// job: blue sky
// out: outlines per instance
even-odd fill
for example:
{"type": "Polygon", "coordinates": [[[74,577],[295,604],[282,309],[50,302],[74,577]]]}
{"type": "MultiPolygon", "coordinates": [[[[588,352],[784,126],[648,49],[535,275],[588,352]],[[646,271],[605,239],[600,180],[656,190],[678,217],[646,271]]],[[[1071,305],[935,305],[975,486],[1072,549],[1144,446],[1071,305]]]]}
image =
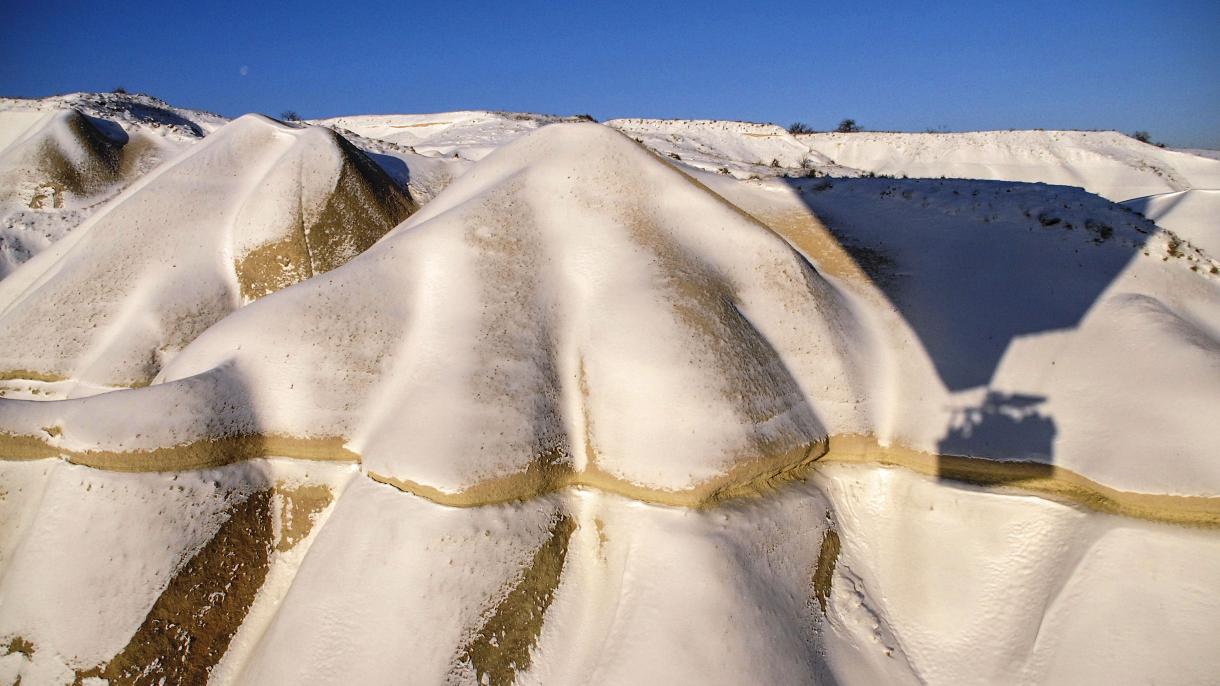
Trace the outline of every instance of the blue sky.
{"type": "Polygon", "coordinates": [[[591,114],[601,119],[623,116],[722,118],[788,123],[799,120],[824,129],[850,116],[867,128],[888,130],[1042,128],[1144,129],[1169,144],[1220,148],[1220,2],[1054,2],[782,3],[706,2],[675,3],[391,2],[378,5],[306,0],[288,3],[44,2],[1,0],[5,20],[0,31],[0,94],[34,96],[77,90],[109,90],[117,86],[158,95],[174,104],[234,115],[252,111],[276,114],[291,108],[306,118],[356,113],[439,111],[472,108],[591,114]]]}

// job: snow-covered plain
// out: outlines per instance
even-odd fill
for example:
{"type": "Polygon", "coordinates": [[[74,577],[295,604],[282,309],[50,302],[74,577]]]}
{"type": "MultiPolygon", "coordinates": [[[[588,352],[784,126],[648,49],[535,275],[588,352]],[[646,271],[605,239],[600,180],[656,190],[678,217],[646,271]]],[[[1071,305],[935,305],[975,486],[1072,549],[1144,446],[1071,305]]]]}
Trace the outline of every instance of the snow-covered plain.
{"type": "Polygon", "coordinates": [[[647,119],[582,124],[570,118],[485,112],[347,117],[289,125],[251,114],[230,122],[137,96],[80,95],[13,103],[0,114],[0,163],[24,180],[0,187],[28,205],[45,169],[13,151],[55,140],[64,164],[79,177],[154,128],[140,103],[180,117],[172,146],[62,204],[85,208],[0,282],[0,673],[0,682],[57,683],[1028,683],[1207,682],[1220,672],[1220,469],[1215,408],[1220,406],[1220,270],[1207,241],[1216,216],[1194,199],[1216,191],[1215,162],[1100,133],[869,134],[793,136],[773,125],[647,119]],[[928,179],[859,178],[869,172],[928,179]]]}

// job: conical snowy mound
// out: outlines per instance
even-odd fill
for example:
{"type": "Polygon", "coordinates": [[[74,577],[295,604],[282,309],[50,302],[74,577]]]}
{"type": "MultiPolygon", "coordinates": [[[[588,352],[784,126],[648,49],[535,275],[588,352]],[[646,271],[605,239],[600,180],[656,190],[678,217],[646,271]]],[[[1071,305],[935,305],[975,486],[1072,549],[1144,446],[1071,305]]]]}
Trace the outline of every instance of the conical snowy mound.
{"type": "MultiPolygon", "coordinates": [[[[146,385],[169,358],[204,330],[243,303],[339,265],[364,250],[411,212],[411,202],[375,164],[332,132],[317,128],[295,129],[250,114],[222,128],[184,156],[140,180],[72,234],[0,284],[0,377],[79,381],[92,386],[146,385]]],[[[108,149],[98,142],[97,160],[105,160],[108,149]]]]}
{"type": "MultiPolygon", "coordinates": [[[[66,447],[117,450],[98,421],[104,406],[162,408],[141,432],[127,430],[124,448],[147,450],[254,434],[346,444],[374,475],[443,501],[484,502],[527,495],[571,483],[587,483],[653,499],[696,502],[782,474],[821,455],[826,437],[822,420],[852,412],[859,395],[848,356],[851,319],[820,275],[779,237],[614,130],[594,125],[553,125],[531,134],[485,160],[385,240],[344,268],[244,308],[208,330],[164,370],[154,388],[93,398],[51,443],[66,447]]],[[[213,461],[229,461],[245,453],[218,443],[213,461]]],[[[203,460],[196,445],[187,463],[203,460]]]]}
{"type": "Polygon", "coordinates": [[[33,208],[64,205],[65,195],[82,196],[93,194],[118,180],[123,140],[116,140],[106,135],[90,120],[75,109],[34,113],[25,118],[36,120],[26,130],[18,134],[0,153],[0,186],[7,200],[19,195],[33,208]]]}

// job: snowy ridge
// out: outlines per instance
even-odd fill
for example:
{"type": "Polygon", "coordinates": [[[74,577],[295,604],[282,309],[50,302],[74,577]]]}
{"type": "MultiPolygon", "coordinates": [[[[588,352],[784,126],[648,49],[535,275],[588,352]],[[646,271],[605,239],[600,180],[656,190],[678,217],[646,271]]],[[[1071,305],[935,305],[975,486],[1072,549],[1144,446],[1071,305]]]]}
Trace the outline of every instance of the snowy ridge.
{"type": "MultiPolygon", "coordinates": [[[[696,503],[724,487],[805,462],[825,446],[824,420],[839,426],[862,426],[848,335],[854,325],[833,292],[784,241],[617,133],[595,124],[546,128],[486,159],[417,215],[345,269],[252,305],[210,328],[161,371],[153,388],[88,400],[88,404],[160,405],[179,394],[186,412],[123,442],[123,449],[148,449],[248,433],[251,422],[265,434],[315,438],[345,437],[369,471],[441,493],[495,500],[553,488],[555,479],[618,480],[654,491],[684,493],[696,503]],[[245,393],[226,401],[207,401],[197,386],[209,378],[245,393]],[[199,421],[192,396],[226,409],[199,421]],[[183,421],[205,430],[187,439],[183,421]]],[[[66,428],[55,444],[118,448],[113,426],[97,410],[73,412],[80,424],[66,428]]],[[[11,408],[10,421],[38,425],[39,404],[11,408]]]]}
{"type": "Polygon", "coordinates": [[[692,168],[729,174],[742,179],[761,176],[790,175],[803,176],[815,171],[822,173],[844,173],[851,175],[854,170],[838,169],[827,156],[814,151],[779,126],[742,122],[695,120],[616,119],[606,122],[607,126],[618,129],[655,151],[692,168]]]}
{"type": "Polygon", "coordinates": [[[1136,197],[1195,188],[1220,188],[1220,161],[1145,144],[1117,132],[1047,131],[989,131],[960,133],[899,133],[877,132],[807,134],[799,137],[804,144],[843,165],[878,174],[924,178],[964,178],[1021,181],[1078,186],[1116,202],[1136,197]]]}
{"type": "Polygon", "coordinates": [[[564,117],[553,115],[483,111],[459,111],[428,114],[360,115],[317,120],[313,123],[347,129],[365,137],[379,139],[407,147],[413,151],[428,156],[453,158],[474,161],[481,159],[497,148],[525,134],[552,123],[583,121],[581,117],[564,117]]]}
{"type": "Polygon", "coordinates": [[[1200,248],[1213,257],[1220,256],[1220,189],[1192,189],[1137,198],[1124,202],[1125,206],[1129,207],[1200,248]]]}

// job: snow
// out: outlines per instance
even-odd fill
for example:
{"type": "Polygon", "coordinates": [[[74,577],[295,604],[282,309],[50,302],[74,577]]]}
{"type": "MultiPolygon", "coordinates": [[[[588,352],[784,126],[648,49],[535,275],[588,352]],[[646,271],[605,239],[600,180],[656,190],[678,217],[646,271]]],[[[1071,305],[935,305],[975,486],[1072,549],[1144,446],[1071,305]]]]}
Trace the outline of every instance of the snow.
{"type": "MultiPolygon", "coordinates": [[[[1118,682],[1135,676],[1172,674],[1189,683],[1204,682],[1220,667],[1213,649],[1220,543],[1215,533],[1089,513],[1041,498],[945,484],[900,468],[835,465],[819,469],[809,483],[706,511],[650,505],[590,490],[477,508],[445,508],[358,476],[317,472],[308,479],[331,485],[339,500],[318,521],[316,534],[293,553],[292,584],[262,592],[278,599],[258,631],[243,637],[211,676],[214,684],[397,682],[405,673],[423,682],[473,682],[473,665],[456,663],[497,608],[526,577],[554,588],[540,626],[527,632],[529,658],[516,663],[518,683],[636,683],[653,679],[715,683],[1045,683],[1118,682]],[[841,541],[824,612],[811,585],[828,529],[841,541]],[[563,570],[557,580],[538,576],[537,551],[563,535],[563,570]]],[[[86,669],[118,649],[172,573],[174,557],[188,557],[217,525],[226,504],[291,473],[291,466],[273,460],[193,474],[107,474],[68,465],[56,467],[17,566],[7,567],[0,589],[0,626],[33,642],[33,657],[12,660],[25,679],[86,669]],[[36,601],[49,597],[72,599],[51,609],[36,601]]],[[[21,464],[4,464],[6,483],[21,464]]]]}
{"type": "Polygon", "coordinates": [[[431,157],[439,157],[478,161],[497,148],[549,123],[578,121],[578,118],[535,114],[480,111],[460,111],[443,113],[407,115],[359,115],[317,120],[313,123],[350,130],[362,136],[385,141],[409,148],[414,152],[431,157]]]}
{"type": "Polygon", "coordinates": [[[36,100],[0,98],[0,212],[0,278],[72,231],[121,189],[162,162],[176,156],[199,137],[225,123],[215,115],[174,108],[149,96],[81,93],[36,100]],[[65,164],[59,167],[56,156],[65,164]]]}
{"type": "Polygon", "coordinates": [[[887,132],[823,133],[799,136],[801,141],[839,164],[878,174],[926,178],[964,178],[1035,182],[1077,186],[1117,202],[1136,197],[1195,188],[1220,188],[1220,161],[1147,145],[1117,132],[1051,131],[987,131],[960,133],[891,133],[887,132]]]}
{"type": "MultiPolygon", "coordinates": [[[[1131,211],[1074,188],[961,180],[807,179],[736,185],[711,175],[705,181],[797,243],[823,272],[835,274],[842,288],[862,294],[868,314],[861,320],[882,342],[870,367],[885,370],[870,386],[872,433],[881,440],[930,452],[1053,463],[1119,489],[1155,493],[1220,495],[1220,472],[1210,450],[1220,436],[1206,417],[1220,401],[1220,377],[1214,352],[1220,325],[1220,280],[1216,262],[1131,211]],[[1171,471],[1148,455],[1164,455],[1176,465],[1171,471]],[[802,236],[821,232],[822,248],[802,236]]],[[[829,433],[851,433],[830,423],[829,433]]]]}
{"type": "MultiPolygon", "coordinates": [[[[138,673],[170,683],[942,683],[1206,683],[1218,672],[1220,432],[1211,416],[1220,404],[1220,266],[1215,241],[1216,162],[1102,132],[792,135],[770,124],[640,119],[574,124],[571,118],[491,112],[358,116],[290,126],[252,114],[229,122],[142,96],[76,94],[0,105],[0,178],[34,178],[28,150],[51,141],[78,172],[94,163],[85,122],[111,142],[157,136],[154,154],[86,194],[64,194],[56,231],[0,283],[0,641],[0,681],[112,683],[138,673]]],[[[34,186],[5,179],[0,191],[15,194],[27,213],[34,186]]]]}
{"type": "Polygon", "coordinates": [[[1220,189],[1193,189],[1138,198],[1127,201],[1123,204],[1155,222],[1159,226],[1168,229],[1213,257],[1220,256],[1220,189]]]}
{"type": "Polygon", "coordinates": [[[326,129],[284,127],[258,115],[247,115],[224,127],[174,161],[145,176],[59,243],[0,285],[0,368],[19,378],[71,378],[81,384],[69,392],[146,383],[194,337],[251,298],[323,270],[324,262],[341,263],[359,251],[360,231],[377,230],[376,237],[397,222],[397,218],[376,227],[378,217],[367,207],[347,216],[344,230],[356,235],[303,236],[305,255],[286,249],[273,267],[264,269],[245,261],[263,246],[276,244],[316,225],[332,198],[345,192],[336,181],[351,165],[350,155],[326,129]]]}
{"type": "Polygon", "coordinates": [[[671,120],[617,119],[606,122],[607,126],[615,128],[662,155],[696,169],[730,174],[738,179],[785,174],[805,175],[809,170],[838,171],[829,158],[812,150],[781,127],[771,124],[698,120],[671,120]]]}
{"type": "Polygon", "coordinates": [[[482,482],[529,473],[547,459],[583,474],[596,470],[641,486],[680,493],[717,480],[750,457],[783,453],[822,441],[820,417],[851,425],[858,390],[851,385],[850,354],[834,295],[783,241],[612,130],[591,124],[548,127],[495,153],[353,264],[308,287],[259,304],[209,330],[163,372],[160,382],[191,377],[232,361],[257,399],[259,424],[278,434],[349,436],[369,471],[457,494],[482,482]],[[708,314],[701,290],[722,294],[708,314]],[[796,331],[783,318],[794,316],[804,321],[796,331]],[[338,393],[333,378],[349,380],[338,393]]]}

